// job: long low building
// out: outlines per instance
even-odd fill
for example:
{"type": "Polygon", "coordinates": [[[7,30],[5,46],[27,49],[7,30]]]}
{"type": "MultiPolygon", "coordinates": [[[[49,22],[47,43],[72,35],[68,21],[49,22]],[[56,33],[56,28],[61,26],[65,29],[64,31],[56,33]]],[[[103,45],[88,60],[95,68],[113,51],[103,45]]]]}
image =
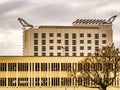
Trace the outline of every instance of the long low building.
{"type": "MultiPolygon", "coordinates": [[[[89,79],[84,77],[79,77],[79,82],[75,83],[75,80],[73,80],[73,77],[70,77],[68,71],[72,68],[74,64],[78,64],[77,65],[79,68],[80,66],[79,62],[85,59],[87,57],[39,57],[21,56],[2,56],[4,57],[0,57],[0,87],[2,88],[6,87],[13,88],[25,88],[23,87],[30,88],[41,88],[45,87],[58,88],[69,87],[67,88],[74,87],[79,87],[83,86],[94,85],[94,83],[90,83],[89,79]]],[[[119,80],[117,77],[116,80],[113,86],[119,86],[119,80]]]]}

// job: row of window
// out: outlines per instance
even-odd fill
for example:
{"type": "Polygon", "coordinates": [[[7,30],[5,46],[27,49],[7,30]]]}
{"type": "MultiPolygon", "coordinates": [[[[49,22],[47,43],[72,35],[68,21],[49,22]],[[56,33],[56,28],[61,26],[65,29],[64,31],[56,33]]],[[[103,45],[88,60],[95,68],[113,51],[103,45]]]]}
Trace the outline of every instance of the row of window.
{"type": "MultiPolygon", "coordinates": [[[[54,71],[61,71],[59,70],[64,71],[70,71],[72,67],[72,65],[73,65],[75,64],[67,63],[60,63],[62,64],[58,63],[51,63],[51,66],[50,63],[37,63],[33,64],[35,63],[30,63],[30,71],[35,71],[33,70],[38,71],[51,71],[49,70],[54,71]],[[61,69],[60,67],[61,65],[61,69]]],[[[108,64],[110,69],[111,67],[111,70],[113,70],[113,66],[114,67],[112,63],[103,64],[101,63],[87,63],[81,64],[83,63],[78,63],[77,67],[78,69],[78,71],[87,71],[85,70],[92,71],[98,71],[96,70],[100,71],[104,70],[103,65],[106,65],[106,67],[109,67],[107,66],[108,64]]],[[[18,71],[28,71],[28,63],[18,63],[18,71]]],[[[17,70],[16,63],[8,63],[8,71],[16,71],[17,70]]],[[[1,71],[6,71],[7,67],[6,69],[6,63],[1,63],[0,70],[1,71]]]]}
{"type": "MultiPolygon", "coordinates": [[[[46,45],[46,40],[42,40],[41,43],[41,45],[46,45]]],[[[72,45],[76,45],[77,43],[77,41],[76,40],[72,40],[72,45]]],[[[99,40],[96,40],[94,41],[95,45],[99,45],[99,40]]],[[[38,40],[34,40],[34,45],[38,45],[38,40]]],[[[69,45],[69,40],[65,40],[65,45],[69,45]]],[[[102,44],[106,44],[108,42],[106,40],[102,40],[102,44]]],[[[87,44],[91,44],[92,42],[92,40],[87,40],[87,44]]],[[[80,40],[80,44],[84,44],[85,40],[80,40]]],[[[49,40],[49,43],[54,43],[54,40],[49,40]]],[[[61,40],[57,40],[57,43],[61,43],[61,40]]]]}
{"type": "MultiPolygon", "coordinates": [[[[64,36],[65,38],[69,38],[70,33],[69,35],[69,33],[65,33],[64,36]]],[[[73,39],[76,39],[77,35],[76,33],[73,33],[72,36],[73,39]]],[[[42,38],[46,38],[46,33],[42,33],[41,36],[42,38]]],[[[99,34],[94,34],[95,39],[99,39],[99,34]]],[[[38,38],[38,33],[34,33],[34,38],[38,38]]],[[[54,33],[49,33],[49,37],[54,37],[54,33]]],[[[61,37],[63,35],[61,33],[57,33],[57,37],[61,37]]],[[[82,33],[79,34],[80,37],[84,37],[86,35],[82,33]]],[[[88,37],[92,37],[92,34],[88,33],[87,36],[88,37]]],[[[107,36],[106,34],[102,34],[102,36],[103,38],[107,36]]]]}
{"type": "MultiPolygon", "coordinates": [[[[92,80],[88,77],[84,78],[86,77],[79,77],[77,78],[78,82],[73,82],[75,81],[71,78],[69,77],[65,77],[59,78],[61,77],[53,77],[55,78],[52,77],[51,79],[49,78],[44,77],[46,78],[41,78],[37,77],[39,78],[18,78],[18,82],[16,78],[8,78],[8,86],[32,86],[30,87],[35,86],[74,86],[72,85],[77,86],[82,86],[80,85],[85,86],[93,86],[96,84],[90,81],[92,80]]],[[[7,86],[7,79],[5,78],[0,78],[0,86],[7,86]]],[[[113,83],[112,85],[119,85],[119,80],[116,79],[115,81],[116,83],[115,84],[113,83]]],[[[97,78],[93,78],[96,80],[97,80],[97,78]]]]}

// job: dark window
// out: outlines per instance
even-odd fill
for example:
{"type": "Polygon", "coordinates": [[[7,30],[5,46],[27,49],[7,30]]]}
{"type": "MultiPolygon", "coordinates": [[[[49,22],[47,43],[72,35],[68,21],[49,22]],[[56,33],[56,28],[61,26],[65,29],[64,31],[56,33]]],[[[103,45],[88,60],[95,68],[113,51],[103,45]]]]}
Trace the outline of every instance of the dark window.
{"type": "Polygon", "coordinates": [[[6,78],[0,78],[0,86],[6,86],[6,78]]]}
{"type": "Polygon", "coordinates": [[[65,56],[69,56],[69,53],[65,53],[65,56]]]}
{"type": "Polygon", "coordinates": [[[42,33],[42,38],[46,38],[46,34],[44,33],[42,33]]]}
{"type": "Polygon", "coordinates": [[[84,42],[84,40],[80,40],[80,43],[83,44],[84,42]]]}
{"type": "Polygon", "coordinates": [[[80,50],[84,50],[84,46],[80,46],[80,50]]]}
{"type": "Polygon", "coordinates": [[[48,55],[53,56],[54,56],[54,53],[51,53],[48,55]]]}
{"type": "Polygon", "coordinates": [[[91,44],[91,40],[87,40],[87,43],[90,44],[91,44]]]}
{"type": "Polygon", "coordinates": [[[35,78],[35,86],[40,86],[40,78],[35,78]]]}
{"type": "Polygon", "coordinates": [[[106,34],[102,34],[102,37],[106,37],[107,35],[106,34]]]}
{"type": "Polygon", "coordinates": [[[46,56],[46,53],[42,53],[42,56],[46,56]]]}
{"type": "Polygon", "coordinates": [[[42,46],[42,51],[46,51],[46,46],[42,46]]]}
{"type": "Polygon", "coordinates": [[[60,78],[51,78],[52,82],[51,81],[52,86],[59,86],[60,84],[60,78]]]}
{"type": "Polygon", "coordinates": [[[62,76],[61,81],[61,86],[71,86],[72,81],[71,78],[66,78],[68,77],[63,78],[62,76]]]}
{"type": "Polygon", "coordinates": [[[6,63],[0,63],[0,71],[6,71],[6,63]]]}
{"type": "Polygon", "coordinates": [[[76,46],[73,46],[72,49],[72,51],[76,51],[76,46]]]}
{"type": "Polygon", "coordinates": [[[72,56],[76,56],[76,53],[72,53],[72,56]]]}
{"type": "Polygon", "coordinates": [[[34,40],[34,45],[38,45],[38,40],[34,40]]]}
{"type": "Polygon", "coordinates": [[[82,71],[82,63],[78,63],[78,71],[82,71]]]}
{"type": "Polygon", "coordinates": [[[38,33],[34,33],[34,38],[38,38],[38,33]]]}
{"type": "Polygon", "coordinates": [[[65,51],[69,51],[69,46],[65,46],[65,51]]]}
{"type": "Polygon", "coordinates": [[[69,34],[67,32],[65,35],[65,38],[69,38],[69,34]]]}
{"type": "Polygon", "coordinates": [[[95,45],[99,45],[99,40],[95,40],[95,45]]]}
{"type": "Polygon", "coordinates": [[[49,46],[49,49],[52,50],[55,48],[53,46],[49,46]]]}
{"type": "Polygon", "coordinates": [[[95,39],[99,39],[99,34],[95,34],[95,39]]]}
{"type": "Polygon", "coordinates": [[[84,33],[83,35],[81,32],[80,37],[84,37],[84,33]]]}
{"type": "Polygon", "coordinates": [[[57,37],[61,37],[61,33],[57,33],[57,37]]]}
{"type": "Polygon", "coordinates": [[[34,53],[34,56],[38,56],[38,53],[34,53]]]}
{"type": "Polygon", "coordinates": [[[57,40],[57,43],[61,43],[61,40],[57,40]]]}
{"type": "Polygon", "coordinates": [[[76,39],[76,34],[72,34],[72,38],[75,39],[76,39]]]}
{"type": "Polygon", "coordinates": [[[60,69],[60,64],[58,63],[51,63],[51,70],[54,71],[59,71],[60,69]]]}
{"type": "Polygon", "coordinates": [[[54,43],[54,41],[53,40],[49,40],[49,43],[54,43]]]}
{"type": "Polygon", "coordinates": [[[69,45],[69,40],[65,40],[65,45],[69,45]]]}
{"type": "Polygon", "coordinates": [[[16,78],[8,78],[8,86],[16,86],[17,80],[16,82],[16,78]]]}
{"type": "Polygon", "coordinates": [[[57,46],[57,50],[61,50],[61,46],[57,46]]]}
{"type": "Polygon", "coordinates": [[[35,63],[35,71],[40,71],[40,63],[35,63]]]}
{"type": "Polygon", "coordinates": [[[16,71],[16,63],[8,63],[8,71],[16,71]]]}
{"type": "Polygon", "coordinates": [[[91,34],[87,34],[87,37],[91,37],[91,34]]]}
{"type": "Polygon", "coordinates": [[[34,51],[38,51],[38,46],[34,46],[34,51]]]}
{"type": "Polygon", "coordinates": [[[28,71],[28,63],[18,63],[18,71],[28,71]]]}
{"type": "Polygon", "coordinates": [[[91,46],[88,46],[87,49],[90,50],[91,50],[91,46]]]}
{"type": "Polygon", "coordinates": [[[47,71],[47,63],[41,63],[41,71],[47,71]]]}
{"type": "Polygon", "coordinates": [[[76,40],[72,40],[72,45],[76,45],[76,40]]]}
{"type": "Polygon", "coordinates": [[[61,71],[70,71],[71,69],[71,63],[61,63],[61,71]]]}
{"type": "Polygon", "coordinates": [[[49,33],[49,37],[53,37],[55,35],[53,33],[49,33]]]}
{"type": "Polygon", "coordinates": [[[41,86],[47,86],[48,83],[47,78],[41,78],[41,86]]]}
{"type": "Polygon", "coordinates": [[[106,44],[106,40],[102,40],[102,44],[106,44]]]}
{"type": "Polygon", "coordinates": [[[88,53],[88,56],[91,56],[91,53],[88,53]]]}
{"type": "Polygon", "coordinates": [[[57,53],[57,56],[61,56],[61,53],[57,53]]]}
{"type": "Polygon", "coordinates": [[[80,53],[80,56],[84,56],[84,53],[80,53]]]}
{"type": "Polygon", "coordinates": [[[95,51],[98,51],[99,49],[99,47],[95,47],[95,51]]]}
{"type": "Polygon", "coordinates": [[[28,78],[18,78],[18,86],[28,86],[28,78]]]}
{"type": "Polygon", "coordinates": [[[42,40],[42,45],[46,45],[46,40],[42,40]]]}

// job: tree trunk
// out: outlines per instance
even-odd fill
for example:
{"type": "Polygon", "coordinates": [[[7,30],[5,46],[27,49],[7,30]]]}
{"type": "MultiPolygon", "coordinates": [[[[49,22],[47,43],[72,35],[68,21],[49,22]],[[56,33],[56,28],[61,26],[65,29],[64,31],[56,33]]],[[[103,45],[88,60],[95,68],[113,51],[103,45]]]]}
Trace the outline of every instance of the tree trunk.
{"type": "Polygon", "coordinates": [[[108,88],[106,87],[102,87],[102,90],[106,90],[108,88]]]}

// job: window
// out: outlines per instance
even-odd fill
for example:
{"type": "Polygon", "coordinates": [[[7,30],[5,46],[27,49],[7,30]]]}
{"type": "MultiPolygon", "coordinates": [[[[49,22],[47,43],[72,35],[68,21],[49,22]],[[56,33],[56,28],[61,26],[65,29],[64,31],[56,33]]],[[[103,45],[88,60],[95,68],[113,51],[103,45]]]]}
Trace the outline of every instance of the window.
{"type": "Polygon", "coordinates": [[[38,46],[34,46],[34,51],[38,51],[38,46]]]}
{"type": "Polygon", "coordinates": [[[107,35],[106,34],[102,34],[102,36],[104,39],[107,35]]]}
{"type": "Polygon", "coordinates": [[[49,37],[53,37],[55,35],[53,33],[49,33],[49,37]]]}
{"type": "Polygon", "coordinates": [[[80,40],[80,43],[83,44],[84,42],[84,40],[80,40]]]}
{"type": "Polygon", "coordinates": [[[42,45],[46,45],[46,40],[42,40],[42,45]]]}
{"type": "Polygon", "coordinates": [[[52,50],[55,48],[53,46],[49,46],[49,49],[52,50]]]}
{"type": "Polygon", "coordinates": [[[95,47],[95,51],[98,51],[99,49],[99,47],[95,47]]]}
{"type": "Polygon", "coordinates": [[[61,53],[57,53],[57,56],[61,56],[61,53]]]}
{"type": "Polygon", "coordinates": [[[91,44],[91,40],[87,40],[87,43],[90,44],[91,44]]]}
{"type": "Polygon", "coordinates": [[[46,51],[46,46],[42,46],[42,51],[46,51]]]}
{"type": "Polygon", "coordinates": [[[73,46],[72,49],[72,51],[76,51],[76,46],[73,46]]]}
{"type": "Polygon", "coordinates": [[[71,82],[72,84],[71,79],[71,78],[64,77],[66,78],[62,77],[61,80],[61,86],[71,86],[71,82]]]}
{"type": "Polygon", "coordinates": [[[72,40],[72,45],[76,45],[76,40],[72,40]]]}
{"type": "Polygon", "coordinates": [[[35,71],[40,71],[40,63],[35,63],[35,71]]]}
{"type": "Polygon", "coordinates": [[[28,71],[28,63],[18,63],[18,71],[28,71]]]}
{"type": "Polygon", "coordinates": [[[65,40],[65,45],[69,45],[69,40],[65,40]]]}
{"type": "Polygon", "coordinates": [[[91,34],[87,34],[87,37],[91,37],[91,34]]]}
{"type": "Polygon", "coordinates": [[[42,56],[46,56],[46,53],[42,53],[42,56]]]}
{"type": "Polygon", "coordinates": [[[0,78],[0,86],[6,86],[6,78],[0,78]]]}
{"type": "Polygon", "coordinates": [[[71,63],[61,63],[61,71],[70,71],[71,69],[71,63]]]}
{"type": "Polygon", "coordinates": [[[0,63],[0,71],[6,71],[6,63],[0,63]]]}
{"type": "Polygon", "coordinates": [[[82,71],[82,63],[78,63],[78,71],[82,71]]]}
{"type": "Polygon", "coordinates": [[[84,33],[83,35],[81,32],[80,37],[84,37],[84,33]]]}
{"type": "Polygon", "coordinates": [[[51,63],[51,70],[54,71],[59,71],[60,69],[60,64],[58,63],[51,63]]]}
{"type": "Polygon", "coordinates": [[[83,82],[82,77],[78,77],[78,86],[84,85],[81,83],[83,82]]]}
{"type": "Polygon", "coordinates": [[[102,44],[106,44],[106,40],[102,40],[102,44]]]}
{"type": "Polygon", "coordinates": [[[34,38],[38,38],[38,33],[34,33],[34,38]]]}
{"type": "Polygon", "coordinates": [[[84,69],[83,67],[84,71],[90,71],[90,63],[84,63],[84,69]]]}
{"type": "Polygon", "coordinates": [[[80,46],[80,50],[84,50],[84,46],[80,46]]]}
{"type": "Polygon", "coordinates": [[[57,46],[57,50],[61,50],[61,46],[57,46]]]}
{"type": "Polygon", "coordinates": [[[76,34],[74,34],[76,33],[72,34],[72,38],[75,39],[76,39],[76,34]]]}
{"type": "Polygon", "coordinates": [[[8,63],[8,71],[16,71],[16,63],[8,63]]]}
{"type": "Polygon", "coordinates": [[[80,53],[80,56],[84,56],[84,53],[80,53]]]}
{"type": "Polygon", "coordinates": [[[41,71],[47,71],[47,63],[41,63],[41,71]]]}
{"type": "Polygon", "coordinates": [[[99,40],[95,40],[95,45],[99,45],[99,40]]]}
{"type": "Polygon", "coordinates": [[[48,84],[47,79],[47,78],[41,78],[41,86],[47,86],[47,82],[48,84]]]}
{"type": "Polygon", "coordinates": [[[69,51],[69,46],[65,46],[65,51],[69,51]]]}
{"type": "Polygon", "coordinates": [[[65,56],[69,56],[69,53],[65,53],[65,56]]]}
{"type": "Polygon", "coordinates": [[[18,86],[28,86],[28,78],[18,78],[18,86]]]}
{"type": "Polygon", "coordinates": [[[38,53],[34,53],[34,56],[38,56],[38,53]]]}
{"type": "Polygon", "coordinates": [[[34,45],[38,45],[38,40],[34,40],[34,45]]]}
{"type": "Polygon", "coordinates": [[[91,50],[91,46],[88,46],[87,49],[90,50],[91,50]]]}
{"type": "Polygon", "coordinates": [[[61,40],[57,40],[57,43],[61,43],[61,40]]]}
{"type": "Polygon", "coordinates": [[[61,33],[57,33],[57,37],[61,37],[61,33]]]}
{"type": "Polygon", "coordinates": [[[59,86],[60,84],[60,78],[51,78],[52,82],[51,83],[52,86],[59,86]]]}
{"type": "Polygon", "coordinates": [[[67,33],[65,33],[65,38],[69,38],[69,34],[67,33]]]}
{"type": "Polygon", "coordinates": [[[72,53],[72,56],[76,56],[76,53],[72,53]]]}
{"type": "Polygon", "coordinates": [[[49,43],[54,43],[54,41],[53,40],[49,40],[49,43]]]}
{"type": "Polygon", "coordinates": [[[46,34],[44,33],[42,33],[42,38],[46,38],[46,34]]]}
{"type": "Polygon", "coordinates": [[[8,86],[16,86],[16,82],[17,84],[16,79],[16,78],[8,78],[8,86]]]}
{"type": "Polygon", "coordinates": [[[99,39],[99,34],[95,34],[95,39],[99,39]]]}
{"type": "Polygon", "coordinates": [[[53,56],[54,56],[54,53],[51,53],[48,55],[53,56]]]}
{"type": "Polygon", "coordinates": [[[88,53],[88,56],[91,56],[91,53],[88,53]]]}
{"type": "Polygon", "coordinates": [[[40,86],[40,78],[35,78],[35,86],[40,86]]]}

